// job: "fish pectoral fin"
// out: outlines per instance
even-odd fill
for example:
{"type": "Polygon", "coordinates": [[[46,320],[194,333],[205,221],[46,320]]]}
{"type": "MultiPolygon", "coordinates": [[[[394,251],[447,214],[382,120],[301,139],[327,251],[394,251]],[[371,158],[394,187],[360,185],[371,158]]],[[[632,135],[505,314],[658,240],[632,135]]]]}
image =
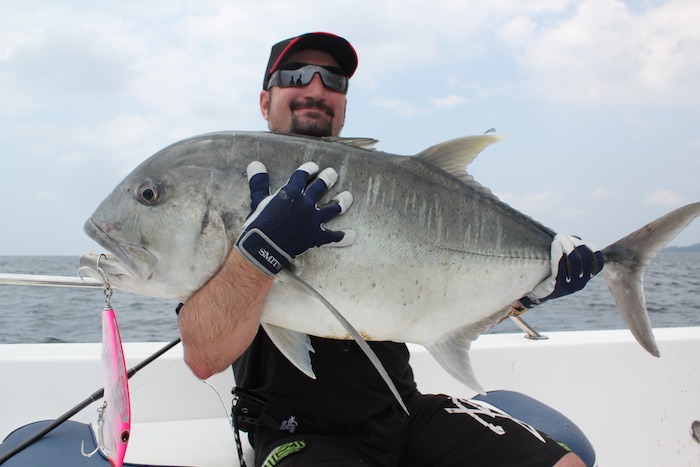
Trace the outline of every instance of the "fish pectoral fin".
{"type": "Polygon", "coordinates": [[[312,379],[316,379],[315,373],[313,372],[310,353],[314,351],[313,347],[307,334],[295,331],[267,323],[261,325],[271,340],[284,356],[295,366],[301,371],[312,379]]]}
{"type": "Polygon", "coordinates": [[[478,381],[472,366],[469,353],[472,343],[479,335],[496,323],[493,318],[491,317],[479,322],[461,328],[456,331],[445,336],[432,344],[425,346],[436,361],[453,377],[468,387],[485,396],[486,392],[478,381]]]}

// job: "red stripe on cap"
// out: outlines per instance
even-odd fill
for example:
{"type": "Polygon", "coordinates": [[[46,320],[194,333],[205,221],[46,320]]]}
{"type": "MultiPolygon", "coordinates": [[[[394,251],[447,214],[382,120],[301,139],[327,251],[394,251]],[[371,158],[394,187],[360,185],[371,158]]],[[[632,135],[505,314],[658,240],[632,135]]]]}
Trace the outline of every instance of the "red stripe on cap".
{"type": "Polygon", "coordinates": [[[301,39],[300,35],[299,37],[294,38],[285,48],[280,54],[275,62],[268,72],[270,74],[272,74],[280,64],[280,63],[285,56],[289,49],[301,39]]]}

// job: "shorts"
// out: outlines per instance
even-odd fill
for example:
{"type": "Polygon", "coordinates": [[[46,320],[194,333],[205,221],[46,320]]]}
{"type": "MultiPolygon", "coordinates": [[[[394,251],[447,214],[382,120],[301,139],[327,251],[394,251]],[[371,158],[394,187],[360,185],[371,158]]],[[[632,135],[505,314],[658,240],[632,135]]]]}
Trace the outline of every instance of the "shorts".
{"type": "Polygon", "coordinates": [[[568,449],[532,427],[506,414],[488,403],[442,395],[423,395],[416,393],[406,402],[411,415],[406,416],[392,410],[351,426],[317,426],[298,417],[277,419],[268,412],[263,418],[269,422],[258,426],[254,431],[256,465],[265,467],[322,466],[432,467],[467,466],[551,466],[568,453],[568,449]]]}

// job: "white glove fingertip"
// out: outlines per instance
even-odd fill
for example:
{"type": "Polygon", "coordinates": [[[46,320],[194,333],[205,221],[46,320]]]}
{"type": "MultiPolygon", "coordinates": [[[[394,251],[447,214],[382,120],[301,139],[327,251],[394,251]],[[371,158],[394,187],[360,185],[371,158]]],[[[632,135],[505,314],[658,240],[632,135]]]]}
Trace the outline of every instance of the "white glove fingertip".
{"type": "Polygon", "coordinates": [[[316,163],[312,162],[307,162],[299,166],[297,170],[301,170],[304,171],[309,174],[309,176],[313,175],[317,173],[319,169],[319,167],[316,163]]]}
{"type": "Polygon", "coordinates": [[[578,240],[576,246],[584,246],[593,252],[598,251],[598,249],[590,242],[585,240],[577,239],[578,240]]]}
{"type": "Polygon", "coordinates": [[[247,166],[246,173],[248,180],[249,180],[254,176],[261,173],[267,173],[265,165],[259,161],[253,161],[247,166]]]}
{"type": "MultiPolygon", "coordinates": [[[[556,242],[560,245],[561,253],[564,253],[568,255],[575,249],[580,246],[584,246],[589,249],[593,252],[598,251],[596,247],[592,243],[588,241],[575,236],[566,235],[558,234],[554,237],[552,245],[554,247],[554,242],[556,242]]],[[[552,252],[554,253],[554,248],[552,252]]]]}
{"type": "Polygon", "coordinates": [[[338,242],[328,244],[328,246],[335,247],[346,247],[352,245],[356,241],[357,235],[355,231],[351,229],[347,230],[344,230],[344,237],[338,242]]]}
{"type": "Polygon", "coordinates": [[[327,187],[330,188],[335,185],[338,179],[338,175],[335,169],[330,167],[323,170],[318,176],[319,179],[323,180],[327,187]]]}
{"type": "Polygon", "coordinates": [[[572,239],[573,237],[561,234],[556,234],[552,241],[551,246],[551,259],[553,263],[558,262],[562,255],[568,255],[575,249],[575,245],[572,239]]]}
{"type": "Polygon", "coordinates": [[[352,195],[349,191],[343,191],[333,198],[339,205],[341,209],[340,214],[346,212],[348,208],[353,204],[354,199],[352,195]]]}

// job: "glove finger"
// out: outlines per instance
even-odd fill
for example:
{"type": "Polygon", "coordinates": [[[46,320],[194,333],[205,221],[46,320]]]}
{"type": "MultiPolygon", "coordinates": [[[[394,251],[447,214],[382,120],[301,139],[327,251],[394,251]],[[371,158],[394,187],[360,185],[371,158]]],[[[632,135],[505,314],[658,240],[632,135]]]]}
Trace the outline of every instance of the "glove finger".
{"type": "Polygon", "coordinates": [[[318,221],[321,226],[334,218],[342,212],[342,208],[338,203],[332,202],[322,207],[317,209],[318,213],[318,221]]]}
{"type": "Polygon", "coordinates": [[[556,234],[552,241],[551,248],[552,258],[559,258],[563,254],[569,255],[574,249],[583,243],[575,237],[561,234],[556,234]]]}
{"type": "Polygon", "coordinates": [[[604,256],[602,252],[600,251],[595,251],[594,256],[594,266],[592,272],[593,275],[595,275],[602,271],[602,270],[604,266],[604,256]]]}
{"type": "Polygon", "coordinates": [[[317,164],[313,162],[308,162],[301,165],[292,175],[289,179],[286,185],[287,189],[294,191],[302,192],[306,186],[309,179],[318,172],[319,168],[317,164]]]}
{"type": "Polygon", "coordinates": [[[344,191],[330,201],[331,202],[317,209],[318,209],[318,219],[321,224],[322,225],[334,218],[334,217],[343,213],[352,205],[352,194],[348,191],[344,191]]]}
{"type": "Polygon", "coordinates": [[[352,245],[355,241],[357,236],[354,230],[349,229],[344,231],[337,231],[325,230],[326,237],[329,241],[321,246],[334,247],[346,247],[352,245]]]}
{"type": "Polygon", "coordinates": [[[571,282],[574,276],[578,276],[581,271],[581,261],[574,260],[579,259],[574,253],[577,247],[586,244],[580,238],[568,235],[558,234],[553,238],[551,249],[551,258],[554,277],[554,271],[556,271],[556,283],[563,279],[567,283],[571,282]],[[575,262],[575,264],[572,264],[572,258],[575,262]]]}
{"type": "Polygon", "coordinates": [[[347,211],[353,203],[354,199],[352,195],[349,191],[343,191],[333,198],[333,201],[337,202],[341,209],[340,214],[341,214],[347,211]]]}
{"type": "Polygon", "coordinates": [[[340,214],[344,213],[353,203],[353,198],[350,192],[345,191],[333,198],[330,203],[322,207],[318,208],[319,224],[324,224],[340,214]]]}
{"type": "Polygon", "coordinates": [[[572,253],[568,255],[569,269],[570,267],[569,274],[570,282],[575,283],[581,282],[583,280],[584,284],[590,277],[590,271],[592,263],[591,258],[592,256],[590,250],[584,247],[577,247],[572,253]]]}
{"type": "Polygon", "coordinates": [[[590,278],[594,277],[602,268],[604,264],[603,252],[591,250],[588,246],[583,245],[576,248],[576,252],[578,252],[580,256],[580,262],[581,260],[580,269],[581,277],[590,278]]]}
{"type": "Polygon", "coordinates": [[[261,201],[270,194],[270,180],[265,165],[258,161],[253,161],[248,166],[246,171],[250,189],[251,207],[250,213],[254,212],[261,201]]]}
{"type": "Polygon", "coordinates": [[[603,253],[594,246],[591,242],[581,239],[577,237],[571,237],[573,242],[580,251],[584,248],[588,250],[588,254],[590,255],[591,269],[591,277],[595,276],[598,273],[603,269],[604,263],[604,258],[603,253]]]}
{"type": "Polygon", "coordinates": [[[326,168],[318,174],[317,178],[309,186],[306,190],[306,194],[314,203],[318,203],[321,198],[329,188],[331,188],[336,182],[338,178],[337,172],[332,168],[326,168]]]}
{"type": "Polygon", "coordinates": [[[274,196],[267,196],[261,200],[254,210],[251,211],[243,225],[243,230],[245,230],[251,223],[255,221],[269,203],[273,200],[274,196]]]}
{"type": "MultiPolygon", "coordinates": [[[[567,255],[563,254],[557,264],[556,274],[554,282],[552,286],[552,292],[561,284],[569,284],[572,280],[572,266],[571,261],[573,255],[577,260],[577,255],[573,254],[567,255]]],[[[579,262],[575,261],[573,267],[577,268],[576,271],[578,271],[579,262]]],[[[576,273],[578,277],[578,272],[576,272],[576,273]]]]}

